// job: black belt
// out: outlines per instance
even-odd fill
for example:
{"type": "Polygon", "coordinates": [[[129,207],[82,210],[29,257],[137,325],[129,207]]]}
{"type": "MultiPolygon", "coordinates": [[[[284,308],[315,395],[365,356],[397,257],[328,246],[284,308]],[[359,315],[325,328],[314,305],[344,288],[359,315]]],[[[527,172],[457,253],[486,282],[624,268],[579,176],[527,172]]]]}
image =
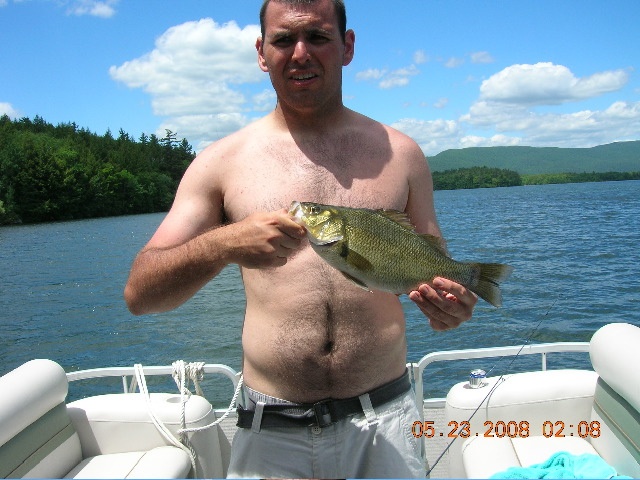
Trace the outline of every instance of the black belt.
{"type": "MultiPolygon", "coordinates": [[[[324,427],[356,414],[362,414],[363,411],[359,396],[345,399],[328,399],[311,404],[277,405],[264,405],[260,427],[264,428],[275,427],[324,427]],[[294,407],[306,410],[301,414],[294,414],[282,411],[294,407]]],[[[368,392],[372,407],[376,408],[394,399],[407,392],[411,387],[408,370],[404,375],[397,379],[368,392]]],[[[241,428],[252,428],[255,411],[245,409],[239,406],[237,410],[238,419],[237,426],[241,428]]]]}

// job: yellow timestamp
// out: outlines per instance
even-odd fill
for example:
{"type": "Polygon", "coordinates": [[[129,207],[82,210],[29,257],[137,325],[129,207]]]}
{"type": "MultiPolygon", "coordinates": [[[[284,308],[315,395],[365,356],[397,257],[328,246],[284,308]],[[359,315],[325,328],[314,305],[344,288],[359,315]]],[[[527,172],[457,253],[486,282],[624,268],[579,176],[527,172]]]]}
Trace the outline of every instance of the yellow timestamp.
{"type": "Polygon", "coordinates": [[[556,437],[577,436],[581,438],[598,438],[601,434],[600,421],[581,421],[573,424],[562,421],[544,421],[535,432],[529,421],[517,421],[513,420],[505,421],[500,420],[496,421],[489,420],[485,421],[481,430],[473,431],[470,421],[451,421],[447,424],[448,428],[443,431],[438,431],[434,421],[415,421],[412,425],[411,432],[415,438],[432,438],[436,437],[461,438],[468,438],[474,436],[482,436],[486,438],[496,437],[501,438],[507,437],[512,438],[525,438],[531,435],[541,435],[547,438],[556,437]]]}

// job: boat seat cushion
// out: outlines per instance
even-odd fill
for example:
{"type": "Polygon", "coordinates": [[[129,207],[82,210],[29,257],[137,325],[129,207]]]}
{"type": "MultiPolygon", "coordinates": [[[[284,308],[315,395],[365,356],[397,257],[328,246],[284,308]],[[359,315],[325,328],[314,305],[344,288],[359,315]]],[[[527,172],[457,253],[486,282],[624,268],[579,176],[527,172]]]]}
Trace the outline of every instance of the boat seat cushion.
{"type": "Polygon", "coordinates": [[[85,459],[66,475],[65,478],[128,478],[186,478],[190,472],[191,466],[190,458],[183,450],[169,446],[163,446],[144,452],[129,452],[95,456],[85,459]]]}
{"type": "Polygon", "coordinates": [[[591,439],[591,443],[601,456],[621,473],[635,477],[640,477],[640,386],[640,328],[634,325],[623,323],[613,323],[603,327],[594,334],[590,343],[590,355],[592,364],[599,377],[593,402],[592,419],[600,422],[602,433],[599,437],[591,439]]]}
{"type": "MultiPolygon", "coordinates": [[[[598,455],[620,475],[627,475],[637,479],[640,475],[640,378],[640,328],[631,324],[618,323],[605,325],[595,333],[590,343],[590,356],[597,378],[588,416],[581,408],[580,418],[598,426],[597,435],[590,435],[583,439],[573,435],[575,431],[562,438],[553,436],[548,438],[539,434],[521,438],[494,438],[472,437],[462,444],[462,463],[465,475],[470,478],[487,478],[510,467],[527,467],[544,462],[558,452],[566,452],[573,455],[590,454],[598,455]]],[[[554,395],[541,404],[547,411],[547,418],[551,421],[566,419],[566,412],[558,412],[554,407],[554,395]]],[[[504,409],[493,402],[487,409],[487,415],[502,414],[504,409]]],[[[565,388],[573,388],[578,377],[566,381],[565,388]]],[[[517,374],[513,377],[525,378],[528,374],[517,374]]],[[[518,395],[524,393],[516,389],[512,392],[518,395]]]]}
{"type": "MultiPolygon", "coordinates": [[[[474,444],[480,440],[490,449],[492,444],[501,445],[508,454],[510,444],[504,442],[504,437],[514,436],[518,439],[543,435],[543,426],[548,422],[554,423],[561,419],[567,421],[566,430],[569,435],[569,424],[577,425],[582,421],[589,420],[598,376],[592,371],[569,369],[519,373],[500,377],[490,377],[486,379],[487,386],[480,388],[469,388],[465,381],[456,385],[448,392],[445,409],[446,421],[458,424],[463,420],[471,418],[469,434],[474,438],[474,444]],[[508,431],[499,430],[499,424],[510,425],[508,431]]],[[[463,469],[462,438],[449,449],[450,467],[450,474],[455,477],[462,477],[470,475],[463,469]]],[[[495,457],[491,455],[483,461],[489,466],[493,463],[495,457]]]]}
{"type": "Polygon", "coordinates": [[[636,411],[640,412],[640,370],[640,328],[634,325],[623,323],[613,323],[605,326],[598,330],[593,336],[590,343],[590,358],[594,369],[603,381],[607,383],[615,392],[626,400],[636,411]]]}
{"type": "MultiPolygon", "coordinates": [[[[68,390],[67,376],[61,366],[49,360],[32,360],[0,377],[0,469],[0,478],[36,477],[55,478],[71,477],[82,478],[185,478],[191,471],[191,461],[188,454],[181,449],[173,446],[168,446],[160,441],[153,444],[143,436],[130,436],[138,439],[138,443],[121,441],[129,447],[129,451],[105,452],[92,455],[82,454],[90,449],[90,445],[84,445],[65,401],[68,390]]],[[[95,433],[85,429],[82,434],[86,438],[95,438],[95,433]]],[[[116,421],[112,418],[110,432],[116,432],[116,421]]]]}

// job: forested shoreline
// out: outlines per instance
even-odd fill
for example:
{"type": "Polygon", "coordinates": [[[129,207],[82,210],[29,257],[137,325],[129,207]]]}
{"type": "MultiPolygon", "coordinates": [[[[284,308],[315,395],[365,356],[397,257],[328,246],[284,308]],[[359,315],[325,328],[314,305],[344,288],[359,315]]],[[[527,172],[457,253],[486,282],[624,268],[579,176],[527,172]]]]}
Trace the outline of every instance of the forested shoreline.
{"type": "Polygon", "coordinates": [[[195,155],[187,140],[178,141],[175,133],[167,129],[165,137],[142,134],[137,141],[121,130],[116,138],[109,130],[101,136],[79,127],[74,123],[52,125],[40,117],[12,120],[6,115],[0,117],[0,224],[29,223],[78,219],[166,211],[171,205],[179,180],[195,155]]]}
{"type": "MultiPolygon", "coordinates": [[[[178,140],[176,133],[166,129],[165,138],[143,134],[136,140],[121,129],[116,138],[109,130],[102,136],[71,123],[52,125],[39,116],[13,120],[5,115],[0,118],[0,225],[68,220],[167,211],[172,203],[177,186],[184,172],[196,155],[186,139],[178,140]]],[[[640,172],[622,172],[562,173],[523,175],[508,169],[485,167],[471,167],[433,172],[434,189],[439,190],[485,188],[556,183],[567,183],[640,179],[640,172]]]]}
{"type": "Polygon", "coordinates": [[[526,175],[521,175],[512,170],[486,167],[472,167],[432,172],[435,190],[447,190],[504,187],[530,185],[535,185],[613,181],[640,180],[640,172],[602,172],[580,173],[561,173],[526,175]]]}

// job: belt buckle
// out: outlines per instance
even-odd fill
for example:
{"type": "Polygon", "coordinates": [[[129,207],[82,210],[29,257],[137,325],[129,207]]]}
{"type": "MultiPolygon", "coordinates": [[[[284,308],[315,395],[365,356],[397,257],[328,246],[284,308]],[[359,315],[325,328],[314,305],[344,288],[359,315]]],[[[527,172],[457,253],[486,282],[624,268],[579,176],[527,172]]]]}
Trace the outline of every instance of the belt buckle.
{"type": "Polygon", "coordinates": [[[330,400],[323,400],[313,404],[312,407],[314,414],[315,419],[317,426],[323,428],[328,426],[334,423],[329,407],[330,400]]]}

